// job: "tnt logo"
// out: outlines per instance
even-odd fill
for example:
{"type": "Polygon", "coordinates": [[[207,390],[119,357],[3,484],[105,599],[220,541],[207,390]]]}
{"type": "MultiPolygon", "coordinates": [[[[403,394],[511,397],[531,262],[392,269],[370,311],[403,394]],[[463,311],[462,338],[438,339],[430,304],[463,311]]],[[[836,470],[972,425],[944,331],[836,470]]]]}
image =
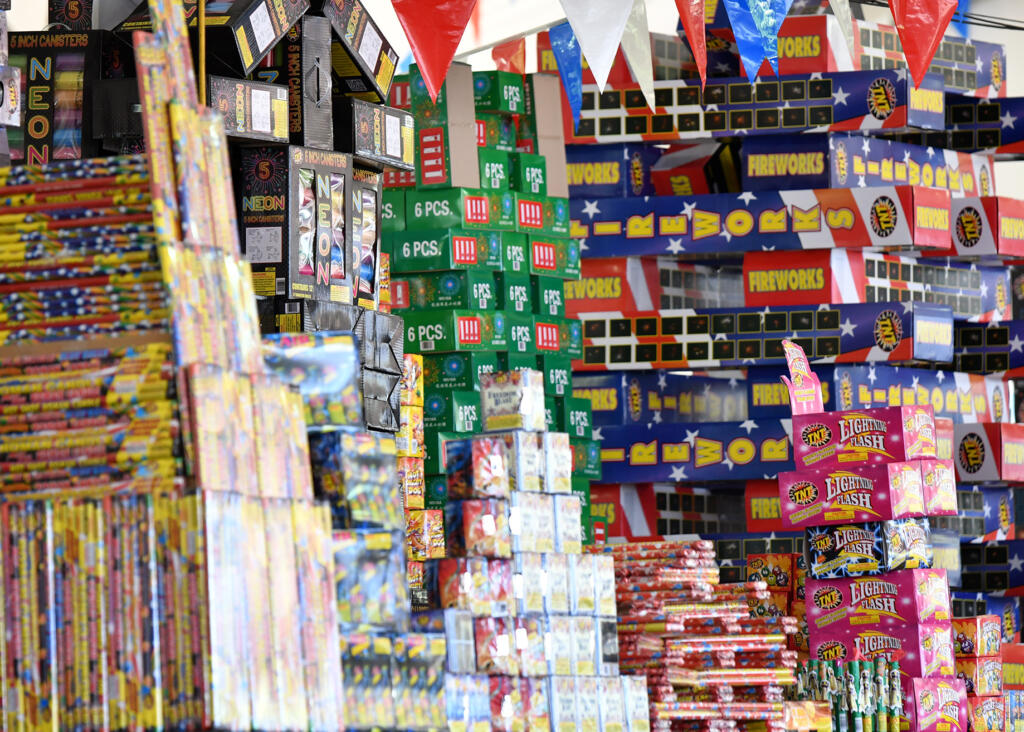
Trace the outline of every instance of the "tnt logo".
{"type": "Polygon", "coordinates": [[[456,236],[452,238],[452,244],[454,261],[459,264],[477,264],[477,257],[476,240],[474,237],[456,236]]]}
{"type": "Polygon", "coordinates": [[[518,219],[520,226],[531,228],[541,228],[543,225],[543,207],[541,203],[532,201],[521,201],[518,202],[518,219]]]}
{"type": "Polygon", "coordinates": [[[827,641],[819,646],[817,650],[817,656],[820,661],[841,661],[845,659],[847,655],[847,651],[844,645],[837,641],[827,641]]]}
{"type": "Polygon", "coordinates": [[[477,224],[485,224],[489,223],[489,206],[487,198],[483,196],[467,196],[465,199],[465,218],[468,223],[477,224]]]}
{"type": "Polygon", "coordinates": [[[550,323],[537,323],[535,331],[537,348],[541,350],[558,351],[560,339],[558,326],[550,323]]]}
{"type": "Polygon", "coordinates": [[[891,352],[902,342],[902,321],[898,314],[890,309],[879,314],[876,319],[873,331],[874,339],[877,346],[886,352],[891,352]]]}
{"type": "Polygon", "coordinates": [[[457,323],[458,339],[461,344],[481,344],[481,326],[479,318],[475,317],[459,317],[457,323]]]}
{"type": "Polygon", "coordinates": [[[840,184],[845,184],[848,176],[849,166],[848,154],[845,143],[839,142],[836,146],[833,157],[837,179],[840,184]]]}
{"type": "Polygon", "coordinates": [[[806,426],[802,431],[801,436],[801,441],[806,445],[813,448],[820,447],[829,443],[832,437],[831,430],[824,424],[817,423],[806,426]]]}
{"type": "Polygon", "coordinates": [[[898,220],[898,215],[895,203],[888,196],[881,196],[873,202],[871,209],[870,222],[873,230],[878,237],[886,237],[892,234],[896,227],[898,220]]]}
{"type": "Polygon", "coordinates": [[[557,258],[555,245],[551,243],[536,241],[532,243],[532,264],[535,269],[544,270],[555,270],[557,265],[557,258]]]}
{"type": "Polygon", "coordinates": [[[809,505],[815,501],[819,494],[817,487],[811,481],[799,481],[791,486],[788,492],[790,500],[795,504],[802,506],[809,505]]]}
{"type": "Polygon", "coordinates": [[[967,206],[957,216],[955,228],[955,234],[960,245],[965,248],[969,248],[974,246],[979,242],[982,232],[982,221],[980,213],[973,207],[967,206]]]}
{"type": "Polygon", "coordinates": [[[987,166],[982,166],[979,177],[980,181],[979,183],[981,196],[991,196],[991,178],[987,166]]]}
{"type": "Polygon", "coordinates": [[[419,168],[423,183],[439,183],[447,181],[446,154],[444,143],[443,128],[426,128],[419,130],[420,153],[419,168]]]}
{"type": "Polygon", "coordinates": [[[867,94],[867,102],[869,111],[874,118],[884,120],[891,116],[895,109],[896,91],[892,83],[885,77],[875,79],[870,85],[867,94]]]}
{"type": "Polygon", "coordinates": [[[984,462],[986,453],[984,443],[980,435],[971,431],[961,441],[958,450],[958,461],[961,469],[970,474],[974,474],[980,470],[984,462]]]}
{"type": "Polygon", "coordinates": [[[843,601],[843,597],[841,591],[836,587],[827,585],[817,590],[813,595],[812,600],[815,606],[823,610],[829,610],[837,608],[843,601]]]}
{"type": "Polygon", "coordinates": [[[999,53],[994,53],[991,62],[991,86],[997,90],[1002,84],[1002,62],[999,53]]]}
{"type": "Polygon", "coordinates": [[[392,296],[394,308],[402,309],[410,307],[409,294],[409,285],[408,281],[402,280],[397,280],[392,282],[392,296]]]}

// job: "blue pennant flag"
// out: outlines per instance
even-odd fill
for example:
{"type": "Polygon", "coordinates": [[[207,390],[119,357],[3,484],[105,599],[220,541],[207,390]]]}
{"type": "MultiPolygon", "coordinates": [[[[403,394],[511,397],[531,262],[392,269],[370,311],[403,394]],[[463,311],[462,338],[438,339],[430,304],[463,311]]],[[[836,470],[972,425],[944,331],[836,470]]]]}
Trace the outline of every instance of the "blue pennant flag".
{"type": "Polygon", "coordinates": [[[558,69],[574,119],[574,131],[579,124],[582,101],[582,54],[579,44],[569,23],[565,22],[551,28],[549,32],[549,38],[558,69]]]}
{"type": "Polygon", "coordinates": [[[766,55],[764,39],[758,27],[747,0],[724,0],[730,23],[745,72],[750,82],[754,81],[766,55]]]}

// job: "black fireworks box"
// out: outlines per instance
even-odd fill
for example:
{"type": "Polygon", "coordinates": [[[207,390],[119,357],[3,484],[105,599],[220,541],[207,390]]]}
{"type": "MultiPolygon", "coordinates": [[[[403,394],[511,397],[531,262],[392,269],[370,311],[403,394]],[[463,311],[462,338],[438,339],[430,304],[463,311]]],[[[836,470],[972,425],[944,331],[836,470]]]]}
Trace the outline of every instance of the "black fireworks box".
{"type": "Polygon", "coordinates": [[[230,137],[261,140],[286,143],[289,139],[288,126],[288,88],[283,85],[214,76],[210,76],[208,82],[210,106],[220,112],[224,121],[226,134],[230,137]]]}
{"type": "Polygon", "coordinates": [[[335,31],[336,41],[332,47],[332,68],[335,75],[334,95],[351,96],[371,102],[386,104],[398,61],[398,54],[384,36],[360,0],[324,0],[322,11],[335,31]]]}
{"type": "Polygon", "coordinates": [[[375,167],[386,166],[397,169],[411,171],[415,169],[415,142],[414,121],[412,115],[407,111],[348,97],[338,97],[334,122],[334,137],[336,149],[352,153],[357,161],[375,167]]]}

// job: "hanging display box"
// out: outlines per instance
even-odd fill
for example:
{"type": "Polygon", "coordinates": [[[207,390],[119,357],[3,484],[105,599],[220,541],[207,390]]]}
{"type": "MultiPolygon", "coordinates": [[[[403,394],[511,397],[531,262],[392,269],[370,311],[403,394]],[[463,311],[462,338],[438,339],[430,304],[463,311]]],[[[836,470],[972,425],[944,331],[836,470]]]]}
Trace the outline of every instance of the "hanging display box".
{"type": "Polygon", "coordinates": [[[802,346],[812,362],[819,359],[829,362],[905,361],[920,360],[948,363],[953,355],[953,315],[947,306],[905,302],[812,307],[648,311],[644,313],[582,313],[581,320],[584,339],[582,360],[575,361],[574,370],[650,369],[655,368],[678,369],[751,365],[785,360],[781,342],[785,336],[802,346]]]}
{"type": "Polygon", "coordinates": [[[945,99],[941,75],[927,74],[919,90],[905,71],[880,70],[831,72],[775,77],[750,83],[746,78],[710,78],[702,90],[700,80],[659,80],[654,82],[656,112],[649,110],[640,88],[632,84],[602,92],[596,85],[585,84],[579,125],[573,130],[573,117],[563,94],[564,135],[566,143],[672,142],[689,139],[806,132],[823,132],[856,129],[884,129],[896,132],[909,128],[944,130],[945,99]]]}
{"type": "Polygon", "coordinates": [[[480,188],[480,178],[476,139],[476,117],[473,99],[472,73],[468,65],[453,63],[449,69],[442,87],[436,99],[432,101],[416,65],[410,68],[410,88],[411,112],[417,121],[415,145],[416,169],[416,184],[420,187],[457,187],[480,188]]]}
{"type": "Polygon", "coordinates": [[[950,193],[925,187],[893,186],[869,188],[766,191],[755,193],[617,199],[590,201],[575,199],[570,202],[572,225],[570,236],[587,239],[587,257],[668,255],[719,255],[758,251],[774,246],[774,251],[854,247],[883,249],[950,250],[950,193]]]}
{"type": "Polygon", "coordinates": [[[0,79],[9,102],[13,90],[17,103],[0,116],[9,119],[14,107],[19,107],[18,120],[7,130],[11,159],[14,163],[36,164],[89,157],[100,154],[100,146],[93,133],[93,95],[100,79],[122,79],[133,74],[134,63],[131,47],[114,34],[104,31],[91,31],[87,33],[41,32],[13,32],[8,34],[9,62],[0,72],[0,79]],[[21,73],[20,85],[14,83],[17,69],[21,73]]]}
{"type": "MultiPolygon", "coordinates": [[[[912,258],[859,250],[806,251],[798,258],[781,258],[770,252],[749,252],[743,259],[744,304],[751,307],[770,306],[784,298],[787,304],[898,302],[923,302],[950,306],[956,319],[984,322],[1011,318],[1010,277],[1005,267],[983,265],[940,258],[912,258]]],[[[957,199],[955,204],[973,199],[957,199]]]]}
{"type": "MultiPolygon", "coordinates": [[[[206,28],[210,58],[215,68],[219,67],[241,76],[248,75],[310,8],[310,0],[248,0],[241,0],[230,3],[218,3],[210,7],[206,16],[206,28]],[[235,52],[229,53],[231,47],[235,52]]],[[[145,0],[114,30],[121,33],[130,33],[134,31],[152,31],[152,26],[148,4],[145,0]]],[[[193,29],[198,25],[197,2],[185,2],[184,13],[189,27],[193,29]]]]}
{"type": "Polygon", "coordinates": [[[974,424],[955,424],[954,445],[954,458],[958,483],[981,483],[998,481],[1012,483],[1024,480],[1024,425],[1008,424],[974,424]]]}
{"type": "Polygon", "coordinates": [[[219,112],[224,120],[226,134],[230,137],[288,143],[289,138],[288,125],[288,88],[280,85],[213,76],[209,76],[208,84],[211,106],[219,112]]]}
{"type": "Polygon", "coordinates": [[[743,191],[766,191],[802,188],[833,188],[896,185],[919,185],[949,190],[953,199],[968,196],[990,196],[995,192],[994,167],[992,155],[964,153],[849,133],[832,133],[825,136],[794,135],[783,138],[749,138],[740,149],[740,165],[743,191]]]}
{"type": "Polygon", "coordinates": [[[414,170],[414,125],[412,115],[405,111],[345,96],[336,103],[337,112],[334,116],[334,132],[335,148],[350,152],[361,162],[376,166],[381,166],[410,171],[414,170]]]}
{"type": "Polygon", "coordinates": [[[330,21],[338,40],[332,47],[332,68],[336,78],[334,89],[336,95],[351,96],[381,105],[387,102],[398,61],[398,54],[384,36],[360,0],[324,0],[322,10],[325,17],[330,21]]]}
{"type": "Polygon", "coordinates": [[[240,147],[235,153],[235,180],[239,181],[237,188],[240,234],[244,256],[252,264],[255,293],[260,296],[283,295],[293,298],[313,299],[346,304],[353,304],[363,255],[361,231],[356,250],[354,207],[361,216],[364,207],[363,194],[356,196],[351,155],[291,146],[240,147]]]}
{"type": "Polygon", "coordinates": [[[331,42],[331,28],[329,22],[322,17],[307,15],[289,29],[283,40],[274,47],[271,65],[262,64],[250,75],[257,80],[284,85],[288,88],[288,130],[292,144],[329,150],[334,150],[332,112],[332,78],[330,66],[331,42]]]}

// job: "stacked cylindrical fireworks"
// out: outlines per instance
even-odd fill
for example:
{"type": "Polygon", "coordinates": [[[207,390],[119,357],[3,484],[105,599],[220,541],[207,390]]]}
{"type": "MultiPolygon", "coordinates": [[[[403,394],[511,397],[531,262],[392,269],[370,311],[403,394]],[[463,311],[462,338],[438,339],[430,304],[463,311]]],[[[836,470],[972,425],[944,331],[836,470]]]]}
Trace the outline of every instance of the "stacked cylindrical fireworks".
{"type": "MultiPolygon", "coordinates": [[[[936,459],[935,422],[931,406],[896,407],[824,413],[819,383],[799,346],[784,340],[792,381],[786,380],[791,396],[795,471],[778,475],[783,521],[794,528],[804,528],[807,572],[805,595],[810,660],[820,662],[899,661],[905,710],[900,710],[912,729],[931,730],[935,724],[945,724],[945,729],[966,729],[967,701],[963,682],[956,679],[948,585],[944,570],[931,569],[933,557],[928,516],[956,513],[955,479],[951,462],[936,459]]],[[[878,710],[851,702],[857,695],[845,695],[857,730],[878,723],[878,710]]],[[[838,704],[835,725],[838,730],[847,718],[838,704]]]]}
{"type": "Polygon", "coordinates": [[[804,729],[790,717],[785,700],[785,688],[796,683],[797,652],[789,648],[787,636],[797,633],[797,620],[791,616],[751,617],[750,605],[770,596],[766,583],[721,584],[711,541],[696,541],[689,543],[657,543],[602,546],[601,550],[615,557],[621,671],[646,677],[649,691],[652,729],[673,730],[736,729],[804,729]]]}
{"type": "Polygon", "coordinates": [[[853,730],[868,732],[898,732],[903,711],[903,691],[899,663],[878,656],[874,661],[824,662],[812,659],[797,666],[796,699],[828,702],[831,711],[832,729],[836,732],[846,732],[853,730]]]}

